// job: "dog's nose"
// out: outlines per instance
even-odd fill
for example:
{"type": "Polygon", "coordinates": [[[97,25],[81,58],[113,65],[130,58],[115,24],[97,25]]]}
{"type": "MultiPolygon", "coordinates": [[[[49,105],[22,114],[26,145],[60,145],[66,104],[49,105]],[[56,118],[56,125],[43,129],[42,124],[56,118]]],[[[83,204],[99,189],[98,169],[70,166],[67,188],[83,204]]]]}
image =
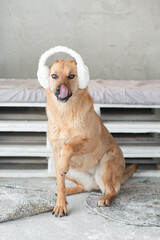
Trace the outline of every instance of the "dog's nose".
{"type": "Polygon", "coordinates": [[[58,96],[60,93],[60,89],[61,85],[57,86],[57,87],[55,91],[55,96],[58,96]]]}
{"type": "Polygon", "coordinates": [[[60,86],[61,85],[57,86],[56,91],[57,93],[60,92],[60,86]]]}

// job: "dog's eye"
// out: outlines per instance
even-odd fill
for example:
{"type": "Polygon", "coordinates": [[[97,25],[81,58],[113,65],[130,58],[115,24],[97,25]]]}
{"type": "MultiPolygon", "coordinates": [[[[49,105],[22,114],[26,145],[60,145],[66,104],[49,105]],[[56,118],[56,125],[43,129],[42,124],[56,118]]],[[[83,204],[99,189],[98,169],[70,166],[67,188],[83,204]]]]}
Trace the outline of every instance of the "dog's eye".
{"type": "Polygon", "coordinates": [[[70,74],[67,78],[70,79],[72,79],[76,76],[74,74],[70,74]]]}
{"type": "Polygon", "coordinates": [[[54,79],[57,79],[58,78],[57,74],[53,74],[50,76],[54,79]]]}

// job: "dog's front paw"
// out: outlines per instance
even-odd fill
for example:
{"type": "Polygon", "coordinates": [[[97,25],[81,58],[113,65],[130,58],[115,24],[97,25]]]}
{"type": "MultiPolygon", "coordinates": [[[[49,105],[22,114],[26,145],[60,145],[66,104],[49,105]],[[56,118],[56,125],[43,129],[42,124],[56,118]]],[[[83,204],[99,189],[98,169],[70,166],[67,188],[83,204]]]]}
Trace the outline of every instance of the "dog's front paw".
{"type": "Polygon", "coordinates": [[[100,207],[104,207],[109,205],[110,203],[109,199],[107,198],[106,197],[106,196],[103,197],[98,200],[98,206],[100,207]]]}
{"type": "Polygon", "coordinates": [[[62,205],[59,205],[57,203],[53,210],[52,214],[56,215],[54,216],[56,217],[60,217],[69,215],[68,214],[68,213],[67,209],[66,204],[62,205]]]}

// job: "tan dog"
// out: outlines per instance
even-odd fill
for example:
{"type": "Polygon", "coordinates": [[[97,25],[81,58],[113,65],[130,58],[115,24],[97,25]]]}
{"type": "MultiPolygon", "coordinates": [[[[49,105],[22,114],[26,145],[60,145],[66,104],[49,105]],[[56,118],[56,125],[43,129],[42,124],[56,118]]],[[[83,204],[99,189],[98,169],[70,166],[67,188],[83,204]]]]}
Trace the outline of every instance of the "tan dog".
{"type": "Polygon", "coordinates": [[[105,195],[98,202],[98,206],[106,206],[113,200],[120,189],[120,185],[130,177],[137,170],[137,166],[135,163],[125,170],[125,163],[122,152],[114,139],[103,124],[101,119],[94,110],[93,105],[93,101],[88,92],[88,88],[82,89],[78,89],[78,83],[76,62],[68,60],[67,61],[59,60],[54,63],[50,68],[50,89],[46,89],[47,102],[47,106],[46,110],[48,118],[48,130],[49,140],[53,150],[56,171],[58,188],[57,191],[57,203],[52,212],[57,216],[62,216],[67,215],[66,199],[66,195],[100,189],[105,195]],[[74,182],[78,186],[66,188],[65,185],[65,174],[68,179],[74,182]]]}

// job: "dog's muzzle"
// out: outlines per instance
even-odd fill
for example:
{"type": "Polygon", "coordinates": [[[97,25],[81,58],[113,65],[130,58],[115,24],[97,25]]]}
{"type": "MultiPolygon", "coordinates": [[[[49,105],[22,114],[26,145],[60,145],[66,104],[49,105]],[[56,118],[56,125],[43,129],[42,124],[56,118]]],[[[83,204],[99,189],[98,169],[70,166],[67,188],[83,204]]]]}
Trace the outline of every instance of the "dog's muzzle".
{"type": "Polygon", "coordinates": [[[55,92],[55,96],[56,96],[58,101],[64,103],[67,101],[68,101],[68,100],[72,95],[72,93],[69,93],[68,88],[64,85],[60,85],[58,86],[57,87],[55,92]]]}

